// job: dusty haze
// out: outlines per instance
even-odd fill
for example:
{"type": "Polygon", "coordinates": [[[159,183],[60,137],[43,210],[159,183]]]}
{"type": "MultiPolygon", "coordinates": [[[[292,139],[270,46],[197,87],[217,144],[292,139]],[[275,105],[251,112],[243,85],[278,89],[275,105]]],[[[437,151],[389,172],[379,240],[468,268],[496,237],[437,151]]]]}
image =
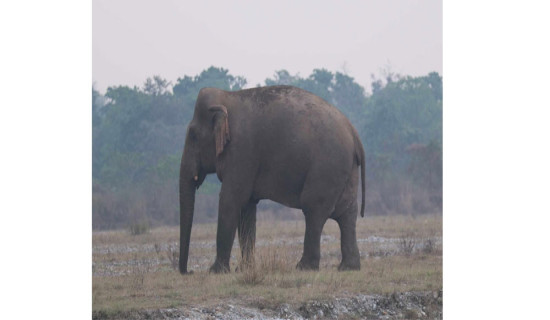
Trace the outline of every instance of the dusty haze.
{"type": "Polygon", "coordinates": [[[424,75],[432,71],[442,73],[442,1],[357,1],[350,3],[322,1],[283,1],[271,2],[241,1],[237,4],[221,1],[117,1],[93,0],[93,79],[96,88],[102,92],[109,86],[118,85],[141,86],[147,77],[159,75],[173,82],[179,77],[197,74],[211,65],[228,68],[231,73],[246,77],[249,87],[261,84],[277,70],[286,69],[292,74],[309,75],[315,67],[346,72],[365,88],[369,88],[371,74],[378,75],[383,68],[390,67],[393,72],[413,76],[424,75]]]}

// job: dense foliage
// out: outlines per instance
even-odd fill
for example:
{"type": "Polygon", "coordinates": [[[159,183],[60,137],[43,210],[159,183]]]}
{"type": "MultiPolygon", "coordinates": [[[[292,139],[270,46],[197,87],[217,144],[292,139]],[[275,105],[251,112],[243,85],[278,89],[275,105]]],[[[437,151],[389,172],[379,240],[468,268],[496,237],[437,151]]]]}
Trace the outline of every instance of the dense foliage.
{"type": "MultiPolygon", "coordinates": [[[[109,87],[104,95],[92,88],[93,154],[93,228],[126,227],[135,223],[178,224],[177,186],[179,166],[187,125],[192,117],[196,97],[201,87],[215,87],[227,90],[240,90],[248,83],[244,77],[230,75],[226,69],[211,67],[194,77],[184,76],[172,84],[158,76],[146,80],[143,86],[130,88],[126,86],[109,87]]],[[[372,79],[372,94],[366,94],[365,90],[348,75],[316,68],[308,78],[290,74],[285,70],[277,71],[273,77],[265,80],[265,85],[286,84],[297,86],[316,94],[338,107],[351,121],[358,131],[365,146],[367,161],[367,214],[413,213],[441,211],[442,151],[442,79],[436,72],[422,77],[405,77],[390,75],[382,79],[372,79]]],[[[196,202],[196,221],[215,219],[217,212],[217,195],[219,183],[215,175],[209,176],[199,191],[196,202]]]]}

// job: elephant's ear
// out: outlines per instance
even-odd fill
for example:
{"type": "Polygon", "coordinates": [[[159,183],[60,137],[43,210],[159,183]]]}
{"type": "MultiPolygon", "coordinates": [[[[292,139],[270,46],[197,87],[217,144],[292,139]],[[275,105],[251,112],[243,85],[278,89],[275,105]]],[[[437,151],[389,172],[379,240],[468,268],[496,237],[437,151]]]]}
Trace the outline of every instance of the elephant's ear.
{"type": "Polygon", "coordinates": [[[225,146],[230,140],[229,128],[228,121],[228,115],[226,107],[222,105],[214,105],[209,108],[209,111],[214,113],[214,131],[216,147],[216,156],[219,156],[223,151],[225,146]]]}

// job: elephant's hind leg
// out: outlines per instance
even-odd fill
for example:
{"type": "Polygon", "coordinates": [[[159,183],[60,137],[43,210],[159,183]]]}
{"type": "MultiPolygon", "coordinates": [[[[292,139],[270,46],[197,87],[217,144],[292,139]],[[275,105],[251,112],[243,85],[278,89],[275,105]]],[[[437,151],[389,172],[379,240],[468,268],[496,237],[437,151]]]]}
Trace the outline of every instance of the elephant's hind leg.
{"type": "Polygon", "coordinates": [[[337,204],[336,209],[332,216],[339,225],[341,237],[341,246],[342,260],[338,269],[339,270],[360,270],[360,255],[357,244],[356,233],[356,226],[358,210],[357,199],[357,177],[353,174],[343,191],[340,199],[337,204]]]}
{"type": "Polygon", "coordinates": [[[304,211],[306,218],[306,228],[304,240],[304,248],[302,257],[296,267],[297,269],[304,270],[318,270],[320,261],[320,239],[323,227],[327,219],[325,218],[319,218],[326,216],[323,214],[310,211],[304,211]]]}
{"type": "MultiPolygon", "coordinates": [[[[356,235],[356,220],[357,214],[346,213],[342,215],[336,219],[340,229],[341,237],[341,244],[342,260],[338,268],[339,271],[348,270],[360,270],[360,255],[357,244],[356,235]]],[[[355,212],[357,211],[357,207],[355,204],[355,212]]]]}
{"type": "Polygon", "coordinates": [[[326,179],[326,173],[330,171],[330,167],[317,167],[311,169],[305,182],[304,187],[300,196],[300,203],[306,219],[306,228],[304,242],[304,249],[302,257],[297,266],[298,269],[307,270],[318,270],[320,259],[320,243],[321,233],[325,223],[331,214],[335,209],[335,204],[337,200],[337,196],[341,191],[344,183],[338,176],[334,179],[326,179]]]}
{"type": "MultiPolygon", "coordinates": [[[[338,270],[357,270],[361,269],[361,264],[359,252],[359,248],[357,246],[357,237],[355,232],[357,223],[357,214],[358,210],[357,201],[357,188],[358,178],[357,174],[352,174],[346,184],[338,201],[334,212],[331,217],[337,222],[340,229],[340,247],[342,251],[342,261],[338,267],[338,270]]],[[[353,173],[357,172],[357,167],[354,165],[352,172],[353,173]]]]}
{"type": "Polygon", "coordinates": [[[257,204],[253,202],[248,204],[242,209],[239,221],[238,228],[239,244],[241,249],[242,259],[240,266],[241,270],[254,264],[254,253],[256,230],[256,212],[257,204]]]}

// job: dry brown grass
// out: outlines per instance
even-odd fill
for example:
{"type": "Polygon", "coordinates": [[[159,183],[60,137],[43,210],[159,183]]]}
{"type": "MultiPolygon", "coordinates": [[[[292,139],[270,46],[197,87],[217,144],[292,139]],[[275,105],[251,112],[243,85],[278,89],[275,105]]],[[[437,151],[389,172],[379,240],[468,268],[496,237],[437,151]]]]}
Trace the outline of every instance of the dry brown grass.
{"type": "MultiPolygon", "coordinates": [[[[299,303],[308,300],[365,293],[384,293],[413,291],[440,290],[442,286],[441,216],[426,215],[415,218],[405,216],[383,217],[371,217],[358,220],[358,236],[362,267],[358,272],[338,272],[336,268],[340,261],[339,231],[336,223],[330,222],[325,225],[321,247],[321,270],[317,272],[296,271],[295,266],[302,253],[302,241],[305,225],[302,221],[273,222],[259,220],[257,231],[257,242],[254,265],[239,272],[220,275],[210,274],[206,271],[215,258],[215,224],[194,225],[188,267],[196,273],[184,277],[173,269],[167,255],[178,240],[178,228],[159,228],[138,236],[132,236],[123,231],[93,232],[93,309],[107,311],[204,305],[215,303],[223,299],[236,299],[253,304],[299,303]],[[417,247],[408,255],[401,253],[399,240],[404,237],[414,240],[417,247]]],[[[239,247],[233,248],[232,271],[238,265],[239,247]]]]}

